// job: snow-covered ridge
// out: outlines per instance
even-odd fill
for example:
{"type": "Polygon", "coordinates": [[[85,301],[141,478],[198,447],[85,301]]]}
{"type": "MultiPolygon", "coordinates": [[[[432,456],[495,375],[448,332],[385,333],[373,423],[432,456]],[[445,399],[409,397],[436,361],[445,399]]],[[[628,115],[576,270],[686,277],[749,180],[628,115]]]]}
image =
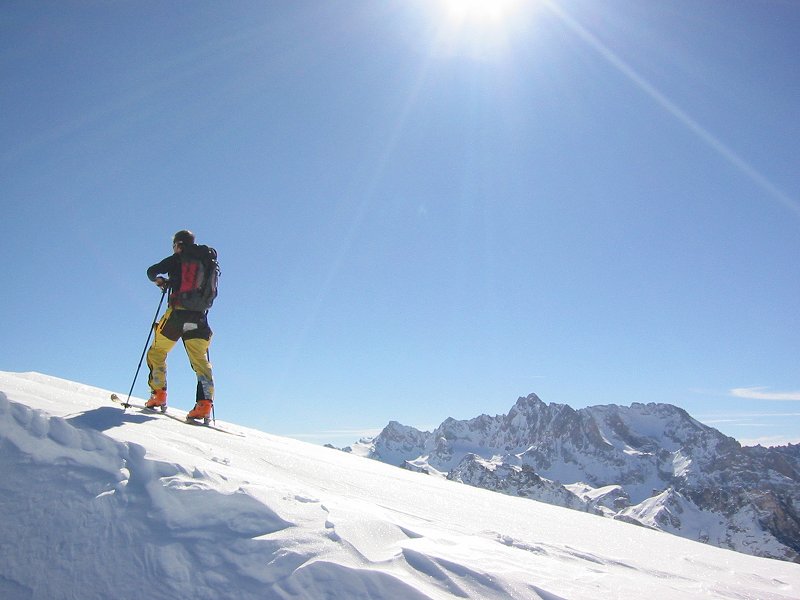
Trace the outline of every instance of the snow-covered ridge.
{"type": "Polygon", "coordinates": [[[645,404],[596,406],[575,410],[565,405],[545,404],[535,394],[518,399],[507,415],[487,416],[461,421],[449,418],[432,432],[423,432],[391,421],[375,439],[362,441],[354,451],[361,455],[416,471],[438,474],[462,483],[618,519],[749,554],[800,562],[800,447],[749,448],[692,418],[682,409],[668,404],[645,404]]]}
{"type": "Polygon", "coordinates": [[[116,599],[387,599],[627,599],[752,598],[786,600],[800,596],[800,566],[747,556],[583,513],[487,491],[399,469],[348,454],[227,424],[247,436],[242,438],[135,411],[124,412],[107,402],[108,391],[34,374],[0,373],[0,509],[0,597],[7,600],[116,599]]]}

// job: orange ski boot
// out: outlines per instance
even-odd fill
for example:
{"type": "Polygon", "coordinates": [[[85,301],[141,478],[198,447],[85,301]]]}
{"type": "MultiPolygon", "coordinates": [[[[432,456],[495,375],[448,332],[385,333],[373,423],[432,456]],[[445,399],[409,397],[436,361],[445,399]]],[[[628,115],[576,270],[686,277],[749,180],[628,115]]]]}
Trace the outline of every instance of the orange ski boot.
{"type": "Polygon", "coordinates": [[[152,409],[150,410],[160,409],[162,413],[166,412],[167,406],[167,391],[162,389],[163,390],[153,390],[149,399],[145,404],[145,408],[152,409]]]}
{"type": "Polygon", "coordinates": [[[198,400],[195,406],[186,416],[186,421],[193,420],[202,419],[204,424],[209,424],[212,408],[212,400],[198,400]]]}

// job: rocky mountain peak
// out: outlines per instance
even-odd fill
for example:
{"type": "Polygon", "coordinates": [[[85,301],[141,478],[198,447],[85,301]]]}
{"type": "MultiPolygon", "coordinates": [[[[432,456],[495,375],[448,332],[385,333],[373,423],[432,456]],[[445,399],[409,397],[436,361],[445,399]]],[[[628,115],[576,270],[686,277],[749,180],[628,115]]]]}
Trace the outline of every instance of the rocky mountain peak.
{"type": "Polygon", "coordinates": [[[535,394],[531,394],[526,397],[519,397],[509,413],[510,418],[513,414],[519,413],[526,414],[533,411],[541,409],[546,407],[545,403],[535,394]]]}

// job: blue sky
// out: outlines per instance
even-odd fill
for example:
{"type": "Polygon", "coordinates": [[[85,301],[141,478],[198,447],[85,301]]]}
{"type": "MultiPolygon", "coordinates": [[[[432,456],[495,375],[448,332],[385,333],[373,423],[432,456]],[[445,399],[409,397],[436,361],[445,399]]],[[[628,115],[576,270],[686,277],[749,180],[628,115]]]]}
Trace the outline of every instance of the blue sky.
{"type": "MultiPolygon", "coordinates": [[[[172,233],[187,227],[218,250],[223,271],[220,295],[211,314],[218,417],[311,441],[344,445],[392,420],[429,430],[444,419],[503,413],[527,393],[576,408],[606,403],[669,402],[744,442],[800,442],[800,171],[800,69],[800,3],[788,0],[558,1],[503,2],[493,14],[478,0],[453,7],[459,0],[90,2],[5,2],[0,17],[0,151],[2,272],[0,370],[33,370],[127,393],[160,295],[144,270],[170,253],[172,233]]],[[[170,356],[170,404],[186,409],[193,404],[194,379],[180,346],[170,356]]],[[[134,394],[148,394],[143,373],[134,394]]]]}

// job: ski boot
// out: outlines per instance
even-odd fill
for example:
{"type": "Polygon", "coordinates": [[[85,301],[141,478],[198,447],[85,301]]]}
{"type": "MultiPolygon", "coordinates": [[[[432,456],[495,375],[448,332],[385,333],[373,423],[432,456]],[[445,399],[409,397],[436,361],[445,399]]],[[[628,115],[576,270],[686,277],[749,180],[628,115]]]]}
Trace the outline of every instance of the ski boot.
{"type": "Polygon", "coordinates": [[[187,421],[203,419],[203,424],[208,425],[210,421],[212,406],[212,400],[198,400],[195,406],[186,416],[187,421]]]}
{"type": "Polygon", "coordinates": [[[161,413],[165,413],[167,409],[167,391],[162,389],[162,390],[153,390],[149,399],[145,404],[145,408],[152,410],[160,409],[161,413]]]}

